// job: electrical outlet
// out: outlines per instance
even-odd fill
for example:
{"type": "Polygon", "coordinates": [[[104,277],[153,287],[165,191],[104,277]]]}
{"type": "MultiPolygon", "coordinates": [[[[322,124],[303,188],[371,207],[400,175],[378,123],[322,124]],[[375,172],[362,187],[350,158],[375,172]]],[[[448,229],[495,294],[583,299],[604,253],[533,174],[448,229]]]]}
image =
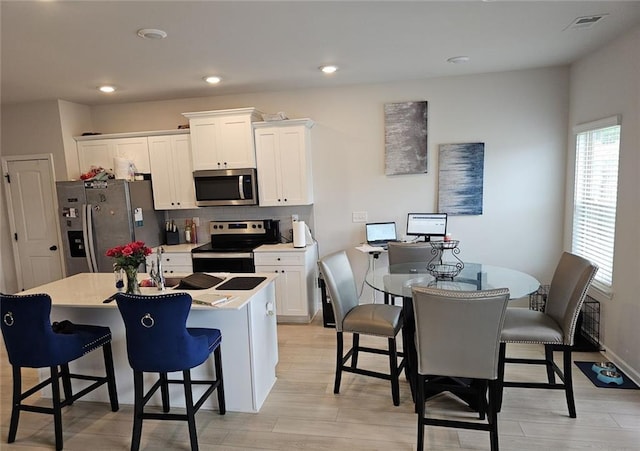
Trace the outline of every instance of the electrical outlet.
{"type": "Polygon", "coordinates": [[[352,222],[356,223],[360,223],[367,222],[368,218],[368,213],[365,211],[354,211],[352,214],[352,222]]]}
{"type": "Polygon", "coordinates": [[[193,220],[193,224],[194,222],[195,226],[199,227],[200,225],[200,218],[198,217],[194,217],[193,220]]]}
{"type": "Polygon", "coordinates": [[[299,220],[299,216],[296,214],[292,214],[291,216],[292,222],[297,222],[299,220]]]}

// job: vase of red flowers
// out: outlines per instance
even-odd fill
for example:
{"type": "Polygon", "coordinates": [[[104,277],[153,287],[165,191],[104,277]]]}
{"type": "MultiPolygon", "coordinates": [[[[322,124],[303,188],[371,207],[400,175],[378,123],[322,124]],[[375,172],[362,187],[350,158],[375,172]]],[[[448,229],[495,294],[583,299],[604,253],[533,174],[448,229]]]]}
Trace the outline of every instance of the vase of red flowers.
{"type": "Polygon", "coordinates": [[[122,270],[125,274],[127,283],[126,288],[126,293],[133,294],[140,294],[140,287],[137,276],[138,272],[138,267],[145,262],[146,257],[152,253],[152,250],[141,241],[136,241],[125,245],[112,248],[106,251],[106,256],[115,258],[114,270],[122,270]]]}

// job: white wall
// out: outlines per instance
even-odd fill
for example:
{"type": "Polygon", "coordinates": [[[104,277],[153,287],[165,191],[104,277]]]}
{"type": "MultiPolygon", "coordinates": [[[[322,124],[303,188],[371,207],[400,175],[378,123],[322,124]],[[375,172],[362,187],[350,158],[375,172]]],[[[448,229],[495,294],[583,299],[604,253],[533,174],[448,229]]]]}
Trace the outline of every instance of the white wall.
{"type": "Polygon", "coordinates": [[[322,255],[341,249],[348,249],[359,278],[366,272],[367,258],[353,249],[364,237],[364,225],[351,222],[352,211],[367,211],[370,221],[395,220],[401,232],[406,228],[406,213],[435,211],[437,204],[437,164],[439,143],[485,142],[484,212],[483,216],[451,217],[449,229],[461,242],[462,258],[521,269],[548,283],[561,251],[562,243],[568,102],[568,68],[546,68],[533,70],[427,80],[412,82],[203,98],[92,107],[92,119],[97,132],[109,133],[174,128],[186,122],[181,112],[254,106],[265,112],[285,111],[290,118],[309,117],[317,122],[312,131],[315,196],[315,233],[322,255]],[[427,99],[429,103],[428,174],[384,176],[384,103],[427,99]]]}
{"type": "Polygon", "coordinates": [[[73,136],[80,136],[83,132],[92,132],[91,111],[89,106],[77,104],[75,103],[59,100],[58,103],[65,162],[65,166],[67,175],[67,179],[79,179],[80,172],[76,142],[73,136]]]}
{"type": "MultiPolygon", "coordinates": [[[[67,176],[58,105],[57,101],[42,102],[7,106],[2,106],[1,126],[2,130],[1,143],[1,156],[7,156],[53,153],[56,179],[65,180],[67,176]]],[[[17,288],[17,279],[13,257],[13,252],[8,220],[5,187],[3,182],[1,190],[0,213],[2,217],[0,221],[0,247],[1,251],[0,260],[0,291],[7,292],[15,292],[17,288]]]]}
{"type": "MultiPolygon", "coordinates": [[[[622,116],[617,210],[613,284],[614,294],[612,299],[601,299],[601,340],[609,354],[609,358],[628,371],[634,371],[636,380],[640,380],[640,327],[640,277],[640,210],[639,205],[640,189],[640,27],[601,50],[573,64],[570,73],[570,126],[618,114],[622,116]]],[[[573,163],[575,140],[572,134],[569,139],[569,161],[573,163]]],[[[573,175],[570,170],[567,175],[568,185],[568,205],[571,205],[571,191],[573,175]]],[[[571,209],[567,209],[567,228],[570,223],[571,209]]],[[[570,237],[569,227],[565,236],[570,237]]]]}
{"type": "MultiPolygon", "coordinates": [[[[319,243],[321,255],[340,249],[348,249],[359,278],[367,269],[367,258],[352,248],[364,239],[364,225],[351,222],[352,211],[368,211],[369,221],[396,220],[399,230],[405,230],[406,213],[436,210],[438,144],[481,141],[485,144],[484,215],[451,218],[450,230],[461,243],[462,259],[512,267],[532,274],[547,283],[561,251],[562,235],[568,101],[568,68],[560,67],[399,83],[201,98],[91,107],[93,130],[108,133],[175,128],[187,122],[181,112],[254,106],[265,112],[285,111],[291,117],[310,117],[317,122],[312,132],[315,196],[315,235],[319,243]],[[384,175],[384,103],[427,99],[429,103],[429,173],[388,177],[384,175]]],[[[21,139],[30,137],[25,129],[21,139]]]]}

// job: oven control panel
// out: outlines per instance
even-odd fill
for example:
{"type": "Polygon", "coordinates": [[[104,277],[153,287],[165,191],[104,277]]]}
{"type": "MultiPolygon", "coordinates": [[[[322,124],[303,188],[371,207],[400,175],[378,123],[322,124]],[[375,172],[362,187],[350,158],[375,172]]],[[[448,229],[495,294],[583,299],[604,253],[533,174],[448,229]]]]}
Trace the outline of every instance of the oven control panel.
{"type": "Polygon", "coordinates": [[[211,221],[209,224],[210,234],[214,235],[245,234],[262,234],[266,233],[263,221],[244,221],[240,222],[222,221],[211,221]]]}

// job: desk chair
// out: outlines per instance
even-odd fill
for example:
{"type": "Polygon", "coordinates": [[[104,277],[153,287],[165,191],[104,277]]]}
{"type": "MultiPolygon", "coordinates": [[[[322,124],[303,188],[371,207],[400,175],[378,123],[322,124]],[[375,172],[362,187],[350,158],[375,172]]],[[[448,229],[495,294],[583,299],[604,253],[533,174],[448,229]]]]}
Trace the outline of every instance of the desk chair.
{"type": "Polygon", "coordinates": [[[500,386],[498,407],[501,407],[503,387],[541,388],[546,389],[564,389],[570,417],[575,419],[576,415],[572,378],[572,351],[576,322],[588,288],[598,269],[596,265],[581,257],[565,252],[555,270],[544,311],[535,311],[523,308],[508,308],[501,337],[500,354],[499,379],[500,386]],[[505,363],[546,365],[548,383],[515,382],[504,381],[505,363]],[[545,345],[545,359],[506,358],[506,343],[528,343],[545,345]],[[554,348],[563,352],[563,373],[555,363],[553,355],[554,348]],[[555,383],[555,374],[557,374],[563,383],[555,383]]]}
{"type": "Polygon", "coordinates": [[[497,401],[498,389],[498,365],[499,341],[509,295],[509,289],[501,289],[481,291],[450,291],[433,288],[412,288],[412,295],[415,323],[415,336],[418,375],[417,392],[418,431],[417,450],[424,450],[424,426],[429,425],[490,431],[491,451],[498,451],[497,401]],[[455,394],[474,394],[480,408],[480,420],[487,416],[487,423],[431,418],[425,418],[426,391],[449,391],[455,394]],[[458,378],[472,379],[471,383],[459,384],[458,378]]]}
{"type": "Polygon", "coordinates": [[[70,405],[88,393],[107,383],[111,408],[114,412],[119,409],[111,348],[111,330],[107,327],[75,324],[68,322],[50,324],[51,299],[46,293],[22,296],[0,295],[1,328],[8,356],[13,372],[13,396],[11,416],[7,443],[14,443],[21,411],[26,411],[53,415],[54,419],[55,443],[57,451],[63,449],[62,421],[62,407],[70,405]],[[70,372],[69,363],[98,348],[102,347],[106,376],[81,375],[70,372]],[[50,368],[50,377],[22,393],[21,368],[50,368]],[[52,407],[46,407],[24,404],[24,400],[50,385],[52,395],[52,407]],[[94,382],[74,395],[71,379],[92,380],[94,382]],[[64,400],[61,400],[59,384],[62,380],[64,400]]]}
{"type": "MultiPolygon", "coordinates": [[[[424,262],[424,268],[433,255],[431,252],[433,248],[429,243],[425,242],[412,243],[394,242],[390,242],[388,245],[388,256],[389,266],[405,263],[414,262],[424,262]]],[[[384,303],[395,305],[395,297],[385,293],[384,298],[384,303]]]]}
{"type": "Polygon", "coordinates": [[[342,371],[379,378],[391,381],[393,405],[399,406],[399,375],[404,365],[404,357],[398,365],[398,356],[403,357],[402,353],[397,353],[396,336],[403,326],[402,307],[380,304],[367,304],[359,305],[356,283],[347,255],[343,250],[322,258],[319,263],[321,271],[330,294],[334,314],[337,337],[336,370],[334,389],[334,393],[339,393],[342,371]],[[389,359],[390,370],[389,374],[357,368],[358,352],[364,352],[387,355],[389,359]],[[359,334],[386,337],[388,341],[388,350],[359,346],[359,334]],[[353,347],[343,356],[343,332],[353,333],[353,347]],[[346,363],[351,359],[350,366],[346,363]]]}
{"type": "Polygon", "coordinates": [[[131,295],[120,293],[115,298],[125,324],[128,359],[134,374],[134,416],[131,451],[138,450],[140,445],[143,419],[188,421],[191,451],[198,450],[198,445],[195,420],[195,414],[213,391],[217,390],[219,413],[223,416],[226,411],[223,385],[221,352],[220,348],[221,334],[218,329],[186,328],[186,321],[191,307],[192,299],[188,293],[176,293],[152,296],[131,295]],[[168,384],[183,384],[185,396],[186,414],[170,414],[169,392],[168,384]],[[215,380],[192,381],[190,370],[206,361],[213,351],[216,376],[215,380]],[[159,388],[161,392],[163,413],[145,412],[144,407],[152,396],[159,388]],[[159,378],[145,394],[143,376],[145,372],[159,373],[159,378]],[[194,384],[208,387],[197,402],[193,402],[192,388],[194,384]],[[182,371],[183,379],[168,379],[168,373],[182,371]]]}

